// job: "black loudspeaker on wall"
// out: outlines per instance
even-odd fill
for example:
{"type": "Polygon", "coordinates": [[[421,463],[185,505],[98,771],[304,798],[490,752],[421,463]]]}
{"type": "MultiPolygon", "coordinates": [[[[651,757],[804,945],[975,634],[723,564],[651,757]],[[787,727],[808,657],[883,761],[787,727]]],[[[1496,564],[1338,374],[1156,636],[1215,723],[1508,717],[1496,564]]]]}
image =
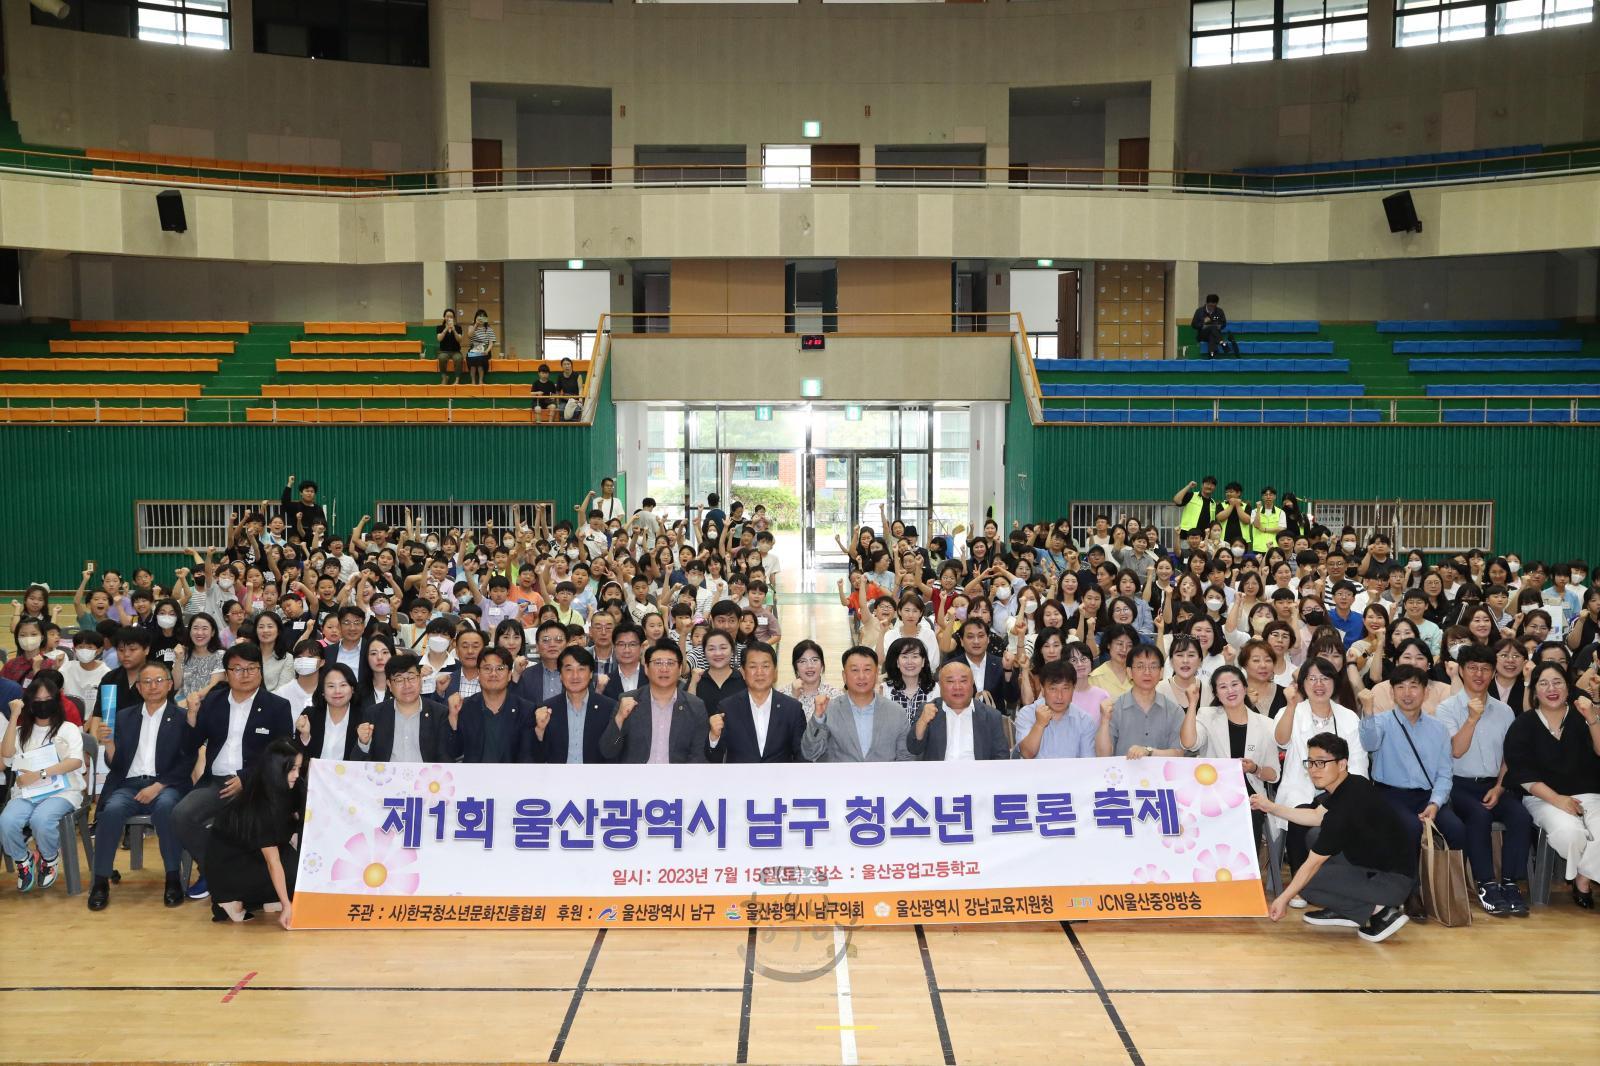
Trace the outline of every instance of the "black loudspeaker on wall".
{"type": "Polygon", "coordinates": [[[1390,231],[1394,233],[1413,232],[1422,232],[1423,226],[1417,215],[1412,196],[1411,191],[1404,191],[1385,197],[1382,201],[1390,231]]]}
{"type": "Polygon", "coordinates": [[[182,233],[186,231],[186,214],[180,191],[170,189],[159,192],[156,198],[161,227],[163,231],[182,233]]]}

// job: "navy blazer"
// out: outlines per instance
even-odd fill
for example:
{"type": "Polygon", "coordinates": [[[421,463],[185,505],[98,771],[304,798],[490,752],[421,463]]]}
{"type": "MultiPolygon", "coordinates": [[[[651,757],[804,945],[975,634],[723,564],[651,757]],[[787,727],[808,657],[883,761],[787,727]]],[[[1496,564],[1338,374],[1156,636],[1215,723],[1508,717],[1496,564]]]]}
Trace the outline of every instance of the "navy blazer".
{"type": "MultiPolygon", "coordinates": [[[[242,745],[242,770],[248,770],[273,739],[291,739],[294,735],[294,723],[288,702],[263,688],[259,688],[256,692],[245,726],[242,745]]],[[[212,776],[215,758],[228,738],[230,690],[226,684],[219,684],[207,694],[199,710],[192,736],[192,744],[206,747],[205,775],[212,776]]]]}
{"type": "MultiPolygon", "coordinates": [[[[367,752],[361,752],[358,746],[349,758],[360,761],[387,762],[392,760],[396,717],[395,702],[392,695],[378,703],[368,703],[363,706],[361,721],[371,721],[373,725],[373,736],[367,752]]],[[[450,732],[446,703],[431,696],[422,696],[419,729],[419,746],[423,762],[438,762],[451,761],[454,756],[446,755],[444,734],[450,732]]]]}
{"type": "MultiPolygon", "coordinates": [[[[442,746],[449,761],[480,763],[487,761],[484,757],[485,728],[484,719],[491,713],[485,705],[482,693],[464,699],[458,714],[456,729],[451,729],[446,721],[442,746]]],[[[498,713],[506,717],[507,740],[512,762],[533,762],[536,739],[534,732],[534,716],[532,706],[508,689],[505,695],[505,702],[498,713]]]]}
{"type": "Polygon", "coordinates": [[[716,747],[707,747],[708,761],[735,763],[780,763],[804,761],[801,752],[801,741],[806,729],[805,713],[800,702],[793,697],[777,691],[772,692],[765,750],[758,745],[750,693],[746,690],[733,693],[723,698],[712,712],[724,714],[722,734],[716,747]]]}
{"type": "MultiPolygon", "coordinates": [[[[569,741],[567,715],[567,697],[564,693],[539,705],[551,711],[542,742],[536,735],[532,762],[563,764],[567,762],[569,741]]],[[[615,714],[618,701],[590,691],[587,695],[583,727],[582,760],[586,765],[606,762],[600,753],[599,742],[608,722],[615,714]]]]}
{"type": "MultiPolygon", "coordinates": [[[[974,760],[1002,760],[1011,758],[1011,750],[1006,741],[1001,713],[975,700],[965,713],[972,715],[974,751],[974,760]]],[[[918,740],[914,721],[907,735],[907,749],[914,759],[922,761],[944,761],[947,741],[943,699],[932,701],[941,710],[930,722],[923,738],[918,740]]]]}
{"type": "MultiPolygon", "coordinates": [[[[988,693],[995,709],[1003,711],[1015,707],[1020,699],[1020,679],[1014,670],[1010,679],[1006,679],[1001,656],[990,653],[986,658],[984,685],[980,691],[988,693]]],[[[965,649],[958,648],[954,654],[946,656],[941,665],[953,662],[967,662],[965,649]]]]}
{"type": "MultiPolygon", "coordinates": [[[[360,644],[360,656],[356,672],[358,685],[370,685],[371,679],[371,671],[367,657],[370,641],[364,637],[360,644]]],[[[327,646],[323,651],[324,668],[339,663],[338,656],[343,640],[327,646]]]]}
{"type": "MultiPolygon", "coordinates": [[[[195,754],[186,712],[178,703],[169,699],[158,721],[155,760],[155,777],[164,787],[185,792],[190,789],[195,754]]],[[[143,703],[135,707],[119,708],[113,739],[115,750],[108,763],[108,773],[99,793],[99,806],[103,806],[107,797],[123,785],[131,768],[145,723],[143,703]]]]}
{"type": "MultiPolygon", "coordinates": [[[[309,720],[311,737],[309,743],[301,744],[297,730],[295,734],[295,742],[306,759],[320,758],[327,730],[327,710],[314,702],[302,712],[309,720]]],[[[353,705],[347,710],[347,724],[343,751],[335,757],[343,762],[360,758],[357,735],[360,723],[364,720],[353,705]]]]}

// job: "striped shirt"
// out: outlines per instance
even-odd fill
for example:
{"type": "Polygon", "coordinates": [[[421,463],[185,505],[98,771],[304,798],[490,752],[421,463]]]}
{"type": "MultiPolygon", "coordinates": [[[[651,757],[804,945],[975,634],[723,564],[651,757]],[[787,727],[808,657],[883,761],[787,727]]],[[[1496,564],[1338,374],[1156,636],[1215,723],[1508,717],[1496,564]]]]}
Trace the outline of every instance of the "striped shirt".
{"type": "Polygon", "coordinates": [[[497,342],[497,337],[492,328],[485,324],[476,326],[472,331],[469,354],[486,352],[489,347],[497,342]]]}

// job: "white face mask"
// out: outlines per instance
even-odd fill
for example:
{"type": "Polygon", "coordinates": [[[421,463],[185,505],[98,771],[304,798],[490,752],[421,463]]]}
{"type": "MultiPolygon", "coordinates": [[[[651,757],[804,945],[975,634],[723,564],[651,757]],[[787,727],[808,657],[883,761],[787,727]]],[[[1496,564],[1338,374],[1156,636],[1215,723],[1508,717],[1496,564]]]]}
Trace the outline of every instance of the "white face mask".
{"type": "Polygon", "coordinates": [[[1357,546],[1357,541],[1350,540],[1342,542],[1342,549],[1346,552],[1353,552],[1357,546]]]}
{"type": "Polygon", "coordinates": [[[1011,597],[1012,591],[1008,584],[999,584],[995,590],[995,597],[999,600],[1003,601],[1007,600],[1011,597]]]}
{"type": "Polygon", "coordinates": [[[438,654],[444,653],[450,648],[451,644],[450,638],[443,635],[437,634],[427,638],[426,644],[430,652],[438,654]]]}
{"type": "Polygon", "coordinates": [[[1225,601],[1213,598],[1206,600],[1207,607],[1213,611],[1217,611],[1223,608],[1225,601]]]}
{"type": "Polygon", "coordinates": [[[1409,560],[1406,564],[1406,569],[1413,571],[1420,570],[1422,564],[1420,560],[1409,560]]]}
{"type": "Polygon", "coordinates": [[[1573,584],[1582,585],[1586,578],[1586,573],[1581,571],[1572,571],[1569,575],[1569,581],[1573,584]]]}
{"type": "Polygon", "coordinates": [[[18,637],[17,641],[19,649],[26,652],[32,652],[38,649],[41,643],[41,637],[31,635],[27,636],[18,637]]]}
{"type": "Polygon", "coordinates": [[[294,671],[300,676],[307,676],[317,672],[321,665],[321,660],[309,657],[298,657],[293,660],[294,671]]]}
{"type": "Polygon", "coordinates": [[[435,540],[430,540],[424,543],[428,552],[436,552],[439,548],[439,542],[435,540]]]}
{"type": "Polygon", "coordinates": [[[1521,568],[1520,560],[1507,560],[1507,566],[1511,573],[1515,574],[1519,572],[1521,568]]]}
{"type": "Polygon", "coordinates": [[[219,589],[226,591],[231,590],[234,586],[234,581],[230,578],[219,578],[217,582],[219,589]]]}
{"type": "Polygon", "coordinates": [[[96,657],[96,649],[89,647],[75,649],[75,657],[80,663],[87,664],[93,662],[96,657]]]}

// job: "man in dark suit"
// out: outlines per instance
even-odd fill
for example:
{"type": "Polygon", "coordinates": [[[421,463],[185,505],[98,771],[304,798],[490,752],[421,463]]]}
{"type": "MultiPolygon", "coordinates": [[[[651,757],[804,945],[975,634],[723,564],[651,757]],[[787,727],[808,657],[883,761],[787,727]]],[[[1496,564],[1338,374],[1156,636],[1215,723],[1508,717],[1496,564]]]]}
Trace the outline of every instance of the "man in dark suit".
{"type": "Polygon", "coordinates": [[[806,727],[804,710],[798,700],[773,689],[776,673],[776,651],[771,645],[753,640],[745,649],[742,670],[747,689],[727,696],[714,708],[709,720],[708,762],[777,763],[802,761],[801,743],[806,727]]]}
{"type": "Polygon", "coordinates": [[[169,907],[182,905],[184,894],[179,875],[182,851],[173,817],[177,805],[190,788],[194,757],[187,714],[171,697],[173,683],[165,664],[151,661],[136,671],[136,685],[143,698],[137,705],[119,706],[114,729],[102,721],[97,734],[110,768],[98,800],[92,885],[87,908],[97,912],[108,905],[110,879],[127,819],[136,815],[149,815],[154,825],[165,870],[164,904],[169,907]]]}
{"type": "Polygon", "coordinates": [[[985,698],[993,709],[1002,711],[1015,706],[1020,697],[1020,684],[1012,655],[1008,651],[1004,656],[989,654],[989,627],[980,619],[969,619],[963,623],[960,632],[961,649],[945,659],[946,663],[956,662],[965,663],[973,680],[975,694],[981,699],[985,698]]]}
{"type": "Polygon", "coordinates": [[[563,693],[537,706],[535,713],[535,743],[532,761],[546,763],[589,764],[605,762],[600,753],[600,738],[616,710],[617,702],[592,691],[591,684],[594,674],[594,658],[584,647],[572,646],[563,650],[558,658],[563,693]]]}
{"type": "Polygon", "coordinates": [[[349,605],[340,608],[338,614],[341,640],[324,648],[324,661],[327,666],[342,662],[356,672],[358,685],[370,684],[371,679],[371,669],[367,659],[367,642],[365,638],[366,615],[361,608],[349,605]]]}
{"type": "MultiPolygon", "coordinates": [[[[205,748],[205,770],[193,789],[177,804],[173,818],[184,849],[201,865],[208,845],[210,824],[226,803],[235,797],[241,789],[241,775],[248,771],[273,739],[291,739],[295,727],[287,701],[262,687],[261,651],[254,644],[238,643],[229,648],[223,657],[225,684],[212,688],[191,719],[191,754],[201,746],[205,748]]],[[[204,899],[209,895],[203,875],[187,890],[190,899],[204,899]]],[[[221,910],[214,907],[214,919],[221,910]]]]}
{"type": "Polygon", "coordinates": [[[600,738],[600,754],[606,761],[624,763],[705,763],[709,732],[708,719],[703,702],[678,688],[683,659],[682,651],[670,640],[661,640],[650,647],[645,662],[648,686],[623,696],[600,738]]]}
{"type": "Polygon", "coordinates": [[[615,701],[635,689],[644,689],[649,684],[641,658],[645,640],[642,630],[630,623],[616,626],[612,644],[613,659],[598,681],[597,690],[615,701]]]}
{"type": "Polygon", "coordinates": [[[389,694],[387,699],[367,708],[368,719],[357,726],[357,749],[352,758],[363,761],[384,762],[437,762],[452,761],[445,748],[445,734],[450,730],[447,707],[443,702],[421,694],[420,660],[416,655],[402,651],[391,659],[386,670],[389,694]]]}
{"type": "Polygon", "coordinates": [[[480,692],[464,700],[457,711],[448,712],[449,727],[443,737],[447,760],[471,763],[516,763],[533,761],[535,739],[533,708],[509,690],[513,656],[498,646],[483,651],[479,658],[480,692]]]}
{"type": "Polygon", "coordinates": [[[941,668],[938,679],[941,697],[927,704],[907,738],[907,749],[913,758],[925,761],[997,760],[1010,758],[1010,746],[1007,742],[1000,713],[974,698],[974,685],[971,671],[966,663],[958,659],[947,663],[941,668]]]}

